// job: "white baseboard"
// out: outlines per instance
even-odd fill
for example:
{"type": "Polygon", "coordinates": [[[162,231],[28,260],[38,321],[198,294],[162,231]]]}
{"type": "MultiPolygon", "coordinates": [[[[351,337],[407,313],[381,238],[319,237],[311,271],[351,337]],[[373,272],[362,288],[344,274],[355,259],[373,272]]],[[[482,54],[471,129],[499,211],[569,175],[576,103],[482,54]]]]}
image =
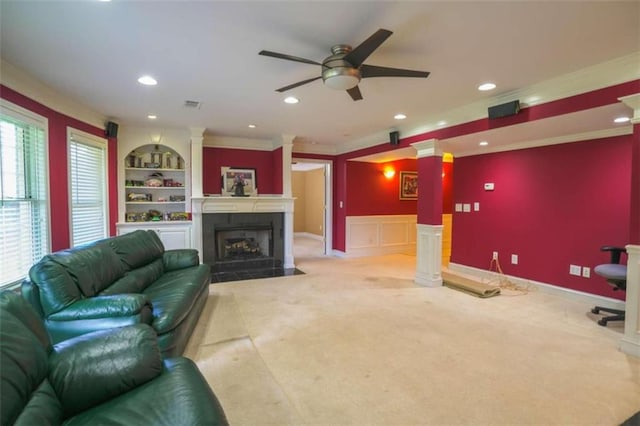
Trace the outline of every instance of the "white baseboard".
{"type": "Polygon", "coordinates": [[[321,235],[314,234],[307,232],[295,232],[294,234],[294,238],[297,237],[308,238],[320,241],[324,241],[324,237],[321,235]]]}
{"type": "MultiPolygon", "coordinates": [[[[624,309],[625,303],[619,300],[611,298],[583,292],[554,285],[521,278],[508,275],[503,275],[508,279],[517,285],[525,287],[531,285],[543,292],[563,297],[571,300],[583,302],[593,305],[597,305],[617,309],[624,309]]],[[[448,267],[450,270],[489,280],[498,278],[498,273],[464,265],[453,263],[449,263],[448,267]]]]}

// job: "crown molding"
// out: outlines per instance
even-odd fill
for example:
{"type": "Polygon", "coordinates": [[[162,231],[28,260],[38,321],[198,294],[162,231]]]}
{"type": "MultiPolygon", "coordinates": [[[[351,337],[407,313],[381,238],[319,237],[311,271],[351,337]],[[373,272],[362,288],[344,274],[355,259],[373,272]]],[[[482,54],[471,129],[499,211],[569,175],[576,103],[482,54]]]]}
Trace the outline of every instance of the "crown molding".
{"type": "Polygon", "coordinates": [[[204,134],[203,145],[204,147],[225,148],[243,150],[272,151],[276,148],[274,141],[267,139],[255,139],[235,137],[225,136],[213,136],[204,134]]]}
{"type": "Polygon", "coordinates": [[[456,158],[501,152],[525,149],[558,144],[578,142],[587,140],[591,140],[628,135],[633,133],[633,127],[629,125],[615,128],[581,133],[528,141],[496,147],[492,149],[485,148],[481,150],[468,151],[455,156],[456,158]]]}
{"type": "Polygon", "coordinates": [[[102,129],[109,118],[95,111],[83,104],[74,100],[67,95],[64,95],[39,81],[24,71],[0,58],[0,83],[9,88],[57,112],[102,129]]]}
{"type": "MultiPolygon", "coordinates": [[[[443,112],[429,121],[416,126],[398,126],[396,130],[400,131],[403,138],[415,136],[439,129],[470,122],[488,117],[488,107],[520,99],[522,106],[529,107],[565,98],[635,80],[640,78],[640,51],[634,53],[534,84],[524,88],[504,93],[443,112]],[[445,126],[436,124],[444,119],[447,123],[445,126]]],[[[338,153],[343,154],[384,144],[388,137],[388,133],[384,131],[348,142],[342,146],[338,153]]]]}

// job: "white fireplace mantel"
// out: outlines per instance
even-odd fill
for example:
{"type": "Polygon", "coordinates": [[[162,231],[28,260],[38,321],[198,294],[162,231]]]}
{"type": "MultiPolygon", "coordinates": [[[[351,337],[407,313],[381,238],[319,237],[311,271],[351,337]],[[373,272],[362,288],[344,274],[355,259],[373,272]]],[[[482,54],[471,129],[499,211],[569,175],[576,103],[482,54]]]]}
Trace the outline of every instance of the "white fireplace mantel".
{"type": "Polygon", "coordinates": [[[211,196],[207,197],[192,197],[192,220],[193,224],[192,233],[192,240],[200,253],[203,253],[203,241],[202,218],[202,214],[235,213],[275,213],[280,212],[284,213],[284,268],[288,269],[295,268],[293,253],[293,221],[294,199],[281,196],[232,197],[226,196],[211,196]]]}

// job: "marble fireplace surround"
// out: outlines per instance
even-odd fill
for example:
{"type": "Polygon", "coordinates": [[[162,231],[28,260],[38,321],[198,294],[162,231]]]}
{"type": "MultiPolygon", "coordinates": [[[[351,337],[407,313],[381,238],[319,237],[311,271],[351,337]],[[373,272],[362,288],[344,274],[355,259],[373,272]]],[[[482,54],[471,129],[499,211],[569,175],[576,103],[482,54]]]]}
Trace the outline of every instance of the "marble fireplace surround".
{"type": "Polygon", "coordinates": [[[288,269],[295,268],[293,253],[293,211],[294,199],[277,196],[238,197],[216,196],[208,196],[206,197],[192,197],[192,215],[193,231],[192,235],[195,246],[198,249],[199,253],[203,253],[203,214],[252,213],[284,213],[284,251],[283,268],[288,269]]]}

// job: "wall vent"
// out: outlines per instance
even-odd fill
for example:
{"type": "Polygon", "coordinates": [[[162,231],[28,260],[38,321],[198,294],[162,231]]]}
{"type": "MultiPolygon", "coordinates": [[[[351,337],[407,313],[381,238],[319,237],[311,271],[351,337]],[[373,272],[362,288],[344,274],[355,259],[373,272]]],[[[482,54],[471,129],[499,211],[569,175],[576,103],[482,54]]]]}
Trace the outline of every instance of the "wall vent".
{"type": "Polygon", "coordinates": [[[201,105],[201,102],[192,100],[187,100],[184,102],[184,106],[188,108],[193,108],[200,109],[201,105]]]}

